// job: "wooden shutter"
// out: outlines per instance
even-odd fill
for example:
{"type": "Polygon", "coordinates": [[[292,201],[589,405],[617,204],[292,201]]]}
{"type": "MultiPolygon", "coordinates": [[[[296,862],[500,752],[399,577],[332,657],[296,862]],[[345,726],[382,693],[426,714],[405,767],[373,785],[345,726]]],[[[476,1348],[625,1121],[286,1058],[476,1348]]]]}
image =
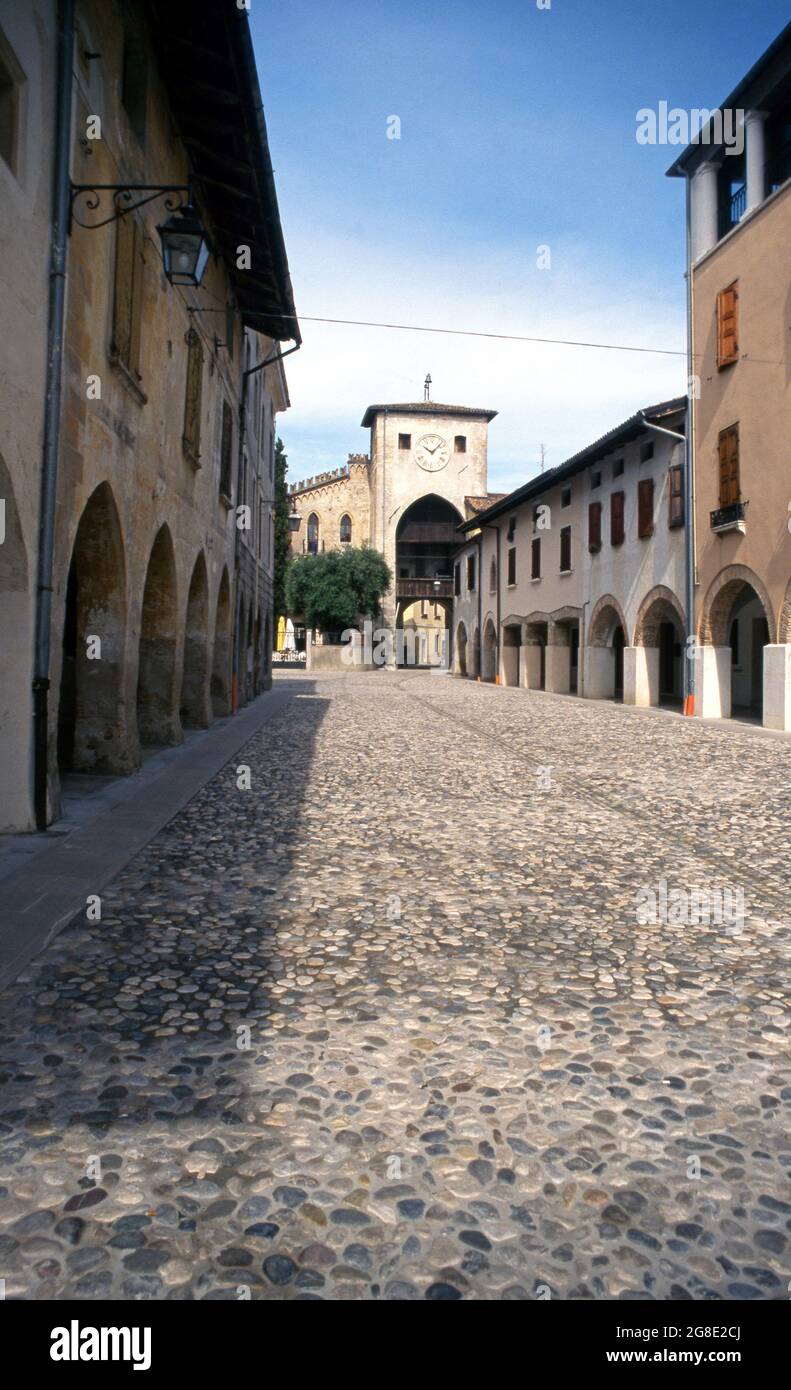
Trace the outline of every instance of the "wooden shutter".
{"type": "Polygon", "coordinates": [[[183,437],[183,448],[197,464],[200,452],[203,350],[199,335],[194,329],[190,329],[186,339],[188,348],[183,437]]]}
{"type": "Polygon", "coordinates": [[[560,569],[562,573],[571,569],[571,527],[562,527],[560,534],[560,569]]]}
{"type": "Polygon", "coordinates": [[[737,361],[739,356],[738,331],[738,302],[739,298],[738,281],[718,293],[717,302],[717,355],[718,367],[722,368],[737,361]]]}
{"type": "Polygon", "coordinates": [[[668,524],[671,528],[683,525],[684,521],[684,494],[683,490],[684,478],[684,471],[682,465],[673,465],[669,470],[669,509],[668,524]]]}
{"type": "Polygon", "coordinates": [[[624,494],[622,490],[611,494],[611,545],[621,544],[624,539],[624,494]]]}
{"type": "Polygon", "coordinates": [[[638,538],[650,538],[654,531],[653,518],[654,482],[652,478],[646,478],[639,481],[638,488],[638,538]]]}
{"type": "Polygon", "coordinates": [[[539,536],[532,540],[531,553],[531,577],[534,579],[540,579],[541,575],[541,540],[539,536]]]}
{"type": "Polygon", "coordinates": [[[739,453],[739,432],[737,424],[721,432],[719,436],[719,483],[720,507],[726,507],[740,500],[739,453]]]}
{"type": "Polygon", "coordinates": [[[134,217],[127,215],[119,218],[117,224],[116,256],[114,290],[113,329],[111,353],[136,379],[140,380],[140,329],[142,313],[143,271],[144,266],[142,230],[134,217]]]}
{"type": "Polygon", "coordinates": [[[508,552],[507,581],[509,585],[516,585],[516,547],[511,547],[508,552]]]}
{"type": "Polygon", "coordinates": [[[227,402],[223,402],[222,411],[221,456],[220,479],[220,492],[226,499],[231,500],[231,467],[232,445],[232,416],[230,407],[227,402]]]}
{"type": "Polygon", "coordinates": [[[588,521],[589,519],[589,550],[596,551],[601,548],[601,525],[602,505],[600,501],[596,501],[589,504],[588,521]]]}

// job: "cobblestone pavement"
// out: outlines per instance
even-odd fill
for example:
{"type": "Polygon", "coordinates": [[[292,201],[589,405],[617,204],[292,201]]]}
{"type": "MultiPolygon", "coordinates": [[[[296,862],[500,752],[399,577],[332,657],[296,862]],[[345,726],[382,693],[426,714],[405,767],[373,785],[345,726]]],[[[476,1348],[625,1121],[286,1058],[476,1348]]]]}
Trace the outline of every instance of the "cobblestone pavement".
{"type": "Polygon", "coordinates": [[[127,868],[104,895],[101,923],[75,923],[0,1000],[0,1272],[9,1298],[415,1299],[782,1299],[791,1280],[791,1068],[788,1049],[789,743],[730,728],[422,675],[380,674],[288,679],[295,697],[127,868]],[[743,888],[745,924],[638,923],[636,894],[665,880],[669,888],[743,888]],[[252,789],[237,789],[237,760],[251,765],[252,789]]]}

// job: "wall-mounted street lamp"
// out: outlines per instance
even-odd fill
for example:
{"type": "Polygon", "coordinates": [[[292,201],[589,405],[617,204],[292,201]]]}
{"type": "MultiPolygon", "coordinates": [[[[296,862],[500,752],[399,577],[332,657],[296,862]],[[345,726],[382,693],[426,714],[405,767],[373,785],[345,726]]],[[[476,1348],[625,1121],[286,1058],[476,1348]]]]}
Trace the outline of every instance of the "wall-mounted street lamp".
{"type": "Polygon", "coordinates": [[[288,521],[289,527],[289,531],[295,533],[299,531],[302,519],[300,515],[292,511],[289,516],[288,521]]]}
{"type": "Polygon", "coordinates": [[[166,277],[172,285],[200,286],[211,250],[207,234],[191,201],[191,188],[187,185],[72,185],[70,197],[70,227],[73,222],[86,229],[98,229],[161,197],[165,199],[165,207],[172,215],[157,228],[161,243],[163,264],[166,277]],[[97,221],[83,221],[74,210],[81,199],[86,211],[94,212],[100,209],[104,193],[112,194],[113,213],[97,221]]]}

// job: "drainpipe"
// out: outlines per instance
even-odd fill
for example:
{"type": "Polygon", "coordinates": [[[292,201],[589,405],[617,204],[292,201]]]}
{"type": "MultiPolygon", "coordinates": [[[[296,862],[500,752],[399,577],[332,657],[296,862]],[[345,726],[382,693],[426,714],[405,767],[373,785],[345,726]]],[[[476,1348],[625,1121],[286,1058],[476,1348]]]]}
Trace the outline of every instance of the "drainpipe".
{"type": "Polygon", "coordinates": [[[496,568],[497,582],[496,605],[497,622],[496,641],[496,661],[495,684],[500,685],[501,634],[501,597],[500,540],[500,527],[488,522],[485,527],[496,531],[496,568]]]}
{"type": "Polygon", "coordinates": [[[477,546],[477,575],[478,597],[478,643],[477,662],[478,668],[477,681],[481,682],[483,642],[482,619],[482,531],[479,530],[476,538],[477,546]]]}
{"type": "Polygon", "coordinates": [[[41,488],[40,494],[33,688],[34,764],[34,802],[36,829],[45,832],[47,824],[48,780],[48,703],[51,642],[51,617],[58,464],[60,434],[68,227],[70,204],[70,154],[72,111],[73,49],[75,0],[59,0],[56,60],[57,85],[54,148],[52,219],[48,306],[48,333],[41,488]]]}
{"type": "MultiPolygon", "coordinates": [[[[695,630],[694,625],[694,494],[691,484],[693,457],[692,431],[693,425],[693,395],[691,383],[691,354],[688,347],[688,380],[686,433],[682,434],[654,424],[641,412],[643,424],[651,430],[685,444],[685,572],[686,590],[685,597],[686,625],[685,658],[684,662],[685,684],[684,714],[690,716],[695,714],[695,671],[691,653],[694,649],[695,630]]],[[[691,319],[688,312],[688,335],[691,331],[691,319]]]]}

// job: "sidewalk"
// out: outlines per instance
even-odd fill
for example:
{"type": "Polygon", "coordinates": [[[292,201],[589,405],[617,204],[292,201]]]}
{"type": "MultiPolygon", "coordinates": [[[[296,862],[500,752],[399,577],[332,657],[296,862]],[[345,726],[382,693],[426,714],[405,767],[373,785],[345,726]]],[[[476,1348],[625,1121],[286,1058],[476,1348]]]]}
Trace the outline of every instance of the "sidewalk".
{"type": "Polygon", "coordinates": [[[179,747],[163,749],[148,757],[140,771],[123,779],[86,778],[83,791],[66,790],[63,817],[44,834],[0,837],[0,990],[5,989],[48,944],[85,907],[87,897],[100,891],[276,713],[294,697],[291,684],[273,688],[244,708],[240,714],[215,723],[210,729],[189,732],[179,747]]]}

